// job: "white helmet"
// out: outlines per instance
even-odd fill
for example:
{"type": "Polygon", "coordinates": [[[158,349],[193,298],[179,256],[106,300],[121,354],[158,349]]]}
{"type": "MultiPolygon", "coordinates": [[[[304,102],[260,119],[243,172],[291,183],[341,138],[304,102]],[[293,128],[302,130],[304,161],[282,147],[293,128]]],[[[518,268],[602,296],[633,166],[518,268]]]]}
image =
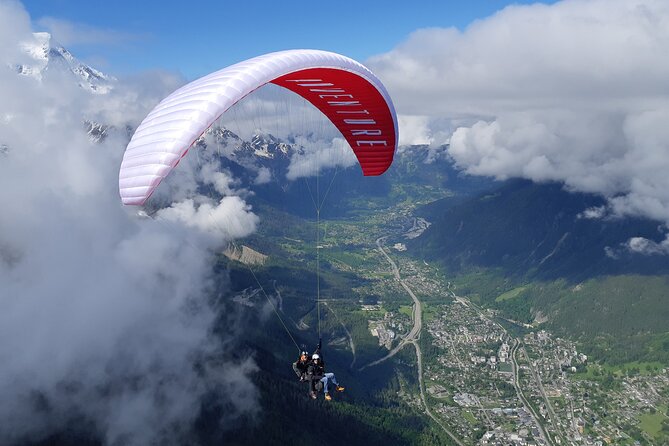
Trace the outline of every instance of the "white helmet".
{"type": "Polygon", "coordinates": [[[321,357],[317,354],[313,354],[312,357],[312,359],[318,359],[321,357]]]}

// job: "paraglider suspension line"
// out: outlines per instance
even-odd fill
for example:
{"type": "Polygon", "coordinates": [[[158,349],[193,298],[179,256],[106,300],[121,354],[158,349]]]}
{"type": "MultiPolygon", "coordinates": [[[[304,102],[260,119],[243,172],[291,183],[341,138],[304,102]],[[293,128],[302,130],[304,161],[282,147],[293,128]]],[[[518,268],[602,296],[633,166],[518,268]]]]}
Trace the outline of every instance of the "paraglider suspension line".
{"type": "MultiPolygon", "coordinates": [[[[251,273],[254,279],[269,303],[280,322],[287,333],[291,340],[299,351],[301,351],[300,347],[295,340],[287,326],[281,317],[275,305],[269,297],[264,288],[260,282],[252,269],[250,265],[246,265],[248,269],[251,273]]],[[[217,227],[223,232],[222,228],[220,226],[214,216],[210,210],[209,214],[212,220],[217,227]]],[[[238,248],[236,244],[233,241],[232,244],[236,251],[238,248]]]]}
{"type": "Polygon", "coordinates": [[[339,170],[339,165],[337,165],[334,175],[330,181],[322,199],[320,197],[320,175],[316,174],[316,192],[314,196],[308,182],[305,177],[304,181],[315,209],[317,219],[316,230],[316,243],[317,265],[316,269],[317,279],[317,294],[316,298],[318,331],[319,339],[321,338],[321,323],[320,300],[320,220],[320,212],[325,203],[327,197],[331,189],[339,170]]]}
{"type": "Polygon", "coordinates": [[[265,292],[264,288],[258,279],[251,267],[248,264],[247,267],[253,276],[256,282],[260,288],[262,292],[271,306],[274,312],[286,331],[288,335],[298,350],[301,351],[301,348],[295,340],[287,326],[281,317],[275,305],[269,297],[267,293],[265,292]]]}
{"type": "Polygon", "coordinates": [[[317,257],[317,310],[318,326],[318,330],[319,340],[321,337],[321,328],[320,305],[320,245],[320,209],[317,209],[317,241],[316,245],[317,257]]]}

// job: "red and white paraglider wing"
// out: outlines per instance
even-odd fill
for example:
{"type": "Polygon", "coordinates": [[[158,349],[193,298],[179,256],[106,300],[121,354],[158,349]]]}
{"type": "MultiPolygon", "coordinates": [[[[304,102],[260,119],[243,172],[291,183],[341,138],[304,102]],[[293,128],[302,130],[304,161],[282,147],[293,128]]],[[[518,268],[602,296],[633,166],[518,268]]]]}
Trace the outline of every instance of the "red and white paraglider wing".
{"type": "Polygon", "coordinates": [[[228,109],[251,92],[268,83],[273,83],[299,94],[321,111],[338,128],[357,156],[364,175],[380,175],[388,169],[392,162],[398,139],[397,119],[392,101],[381,82],[367,68],[351,59],[334,53],[315,50],[290,50],[263,55],[228,67],[187,84],[174,92],[158,104],[140,124],[125,151],[119,175],[119,188],[123,203],[129,205],[142,205],[163,179],[178,163],[198,137],[228,109]]]}

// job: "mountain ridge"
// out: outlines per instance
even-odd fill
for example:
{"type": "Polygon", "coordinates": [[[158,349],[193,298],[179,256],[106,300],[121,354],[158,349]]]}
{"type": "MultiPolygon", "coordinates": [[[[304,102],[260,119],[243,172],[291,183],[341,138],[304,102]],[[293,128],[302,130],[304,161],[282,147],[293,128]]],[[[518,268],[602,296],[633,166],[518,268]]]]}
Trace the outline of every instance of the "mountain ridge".
{"type": "Polygon", "coordinates": [[[633,217],[597,219],[584,217],[584,211],[604,204],[604,198],[591,194],[568,192],[558,183],[535,184],[528,180],[509,180],[497,188],[462,203],[453,203],[448,198],[421,208],[417,213],[434,223],[422,236],[408,244],[428,259],[441,261],[449,268],[455,270],[471,266],[499,268],[514,276],[547,279],[567,278],[575,282],[599,275],[634,273],[643,274],[669,274],[669,258],[665,256],[651,256],[632,252],[625,248],[627,241],[636,236],[659,242],[665,238],[662,222],[633,217]],[[448,258],[439,255],[447,251],[448,258]]]}

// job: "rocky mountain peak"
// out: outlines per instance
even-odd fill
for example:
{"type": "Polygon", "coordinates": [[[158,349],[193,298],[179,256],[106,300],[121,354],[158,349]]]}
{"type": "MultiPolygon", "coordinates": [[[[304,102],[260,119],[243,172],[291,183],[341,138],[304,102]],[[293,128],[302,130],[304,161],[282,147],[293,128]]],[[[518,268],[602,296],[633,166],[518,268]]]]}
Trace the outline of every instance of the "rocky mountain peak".
{"type": "Polygon", "coordinates": [[[30,62],[15,65],[15,69],[19,74],[35,78],[36,80],[41,81],[54,72],[64,73],[73,77],[79,86],[96,94],[106,94],[113,88],[116,79],[101,72],[83,63],[76,58],[66,49],[55,41],[49,33],[43,32],[33,33],[33,38],[21,43],[21,49],[31,58],[30,62]]]}

